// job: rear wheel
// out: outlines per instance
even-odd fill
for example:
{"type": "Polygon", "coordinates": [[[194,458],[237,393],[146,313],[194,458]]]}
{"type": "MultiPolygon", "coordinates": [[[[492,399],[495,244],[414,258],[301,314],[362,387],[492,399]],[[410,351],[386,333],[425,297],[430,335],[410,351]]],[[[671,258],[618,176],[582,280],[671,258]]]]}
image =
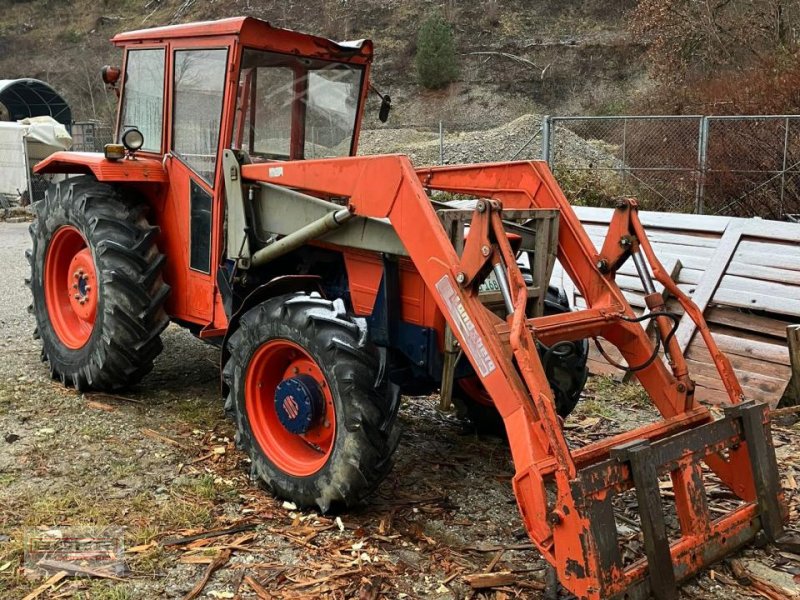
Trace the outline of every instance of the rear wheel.
{"type": "Polygon", "coordinates": [[[36,335],[42,339],[42,357],[49,363],[52,376],[81,390],[90,388],[112,390],[134,384],[152,369],[154,359],[161,350],[160,334],[169,322],[162,305],[169,289],[160,276],[164,257],[156,250],[155,239],[159,229],[149,225],[144,216],[145,206],[129,196],[122,190],[87,177],[77,177],[51,186],[44,199],[34,204],[35,218],[30,228],[33,247],[27,254],[31,267],[32,310],[37,322],[36,335]]]}
{"type": "Polygon", "coordinates": [[[222,374],[228,390],[225,408],[237,425],[236,442],[251,458],[251,476],[264,482],[273,493],[304,507],[316,507],[325,512],[335,507],[355,504],[375,488],[390,470],[399,435],[396,418],[400,400],[397,390],[378,380],[377,363],[367,344],[365,327],[347,314],[341,301],[334,302],[301,293],[271,298],[244,314],[237,329],[228,342],[229,357],[222,374]]]}
{"type": "MultiPolygon", "coordinates": [[[[556,344],[550,349],[539,345],[539,353],[554,396],[556,412],[560,417],[565,418],[573,411],[579,400],[588,376],[587,362],[588,354],[588,344],[585,339],[571,344],[556,344]]],[[[453,394],[453,401],[459,411],[470,420],[476,432],[481,434],[505,436],[505,425],[492,400],[477,376],[471,376],[457,379],[453,394]]],[[[550,315],[570,312],[568,301],[556,288],[549,287],[546,298],[544,315],[550,315]]]]}

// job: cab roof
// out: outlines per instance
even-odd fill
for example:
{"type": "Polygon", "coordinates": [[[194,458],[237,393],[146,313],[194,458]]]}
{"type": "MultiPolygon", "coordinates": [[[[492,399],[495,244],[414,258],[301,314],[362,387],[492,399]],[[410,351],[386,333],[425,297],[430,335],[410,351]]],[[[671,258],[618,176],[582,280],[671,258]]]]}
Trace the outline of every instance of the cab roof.
{"type": "Polygon", "coordinates": [[[126,32],[115,35],[111,40],[116,46],[126,46],[138,43],[152,43],[167,40],[238,36],[244,45],[294,54],[321,56],[328,53],[333,58],[361,61],[370,61],[373,47],[371,40],[360,40],[352,42],[335,42],[326,38],[311,35],[273,26],[268,22],[251,17],[233,17],[219,20],[165,26],[126,32]]]}

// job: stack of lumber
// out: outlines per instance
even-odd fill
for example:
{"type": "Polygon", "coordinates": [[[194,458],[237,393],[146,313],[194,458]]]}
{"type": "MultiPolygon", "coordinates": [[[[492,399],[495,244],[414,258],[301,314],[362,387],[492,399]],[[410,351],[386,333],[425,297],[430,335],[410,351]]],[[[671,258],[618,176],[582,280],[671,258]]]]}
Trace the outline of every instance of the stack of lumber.
{"type": "MultiPolygon", "coordinates": [[[[787,340],[787,326],[800,322],[800,225],[757,219],[647,212],[640,212],[640,218],[657,255],[678,285],[703,310],[718,346],[729,357],[747,397],[767,402],[774,407],[782,397],[792,373],[787,340]]],[[[715,404],[727,402],[727,397],[709,353],[690,319],[684,316],[677,332],[677,338],[685,352],[700,400],[715,404]]],[[[602,246],[612,213],[611,209],[574,207],[597,249],[602,246]]],[[[629,259],[617,275],[617,282],[636,311],[644,310],[642,285],[629,259]]],[[[585,303],[564,271],[557,264],[551,282],[565,288],[574,308],[584,308],[585,303]]],[[[590,366],[594,373],[618,374],[619,370],[611,366],[593,349],[590,366]]],[[[678,301],[667,299],[669,309],[679,314],[683,312],[678,301]]]]}

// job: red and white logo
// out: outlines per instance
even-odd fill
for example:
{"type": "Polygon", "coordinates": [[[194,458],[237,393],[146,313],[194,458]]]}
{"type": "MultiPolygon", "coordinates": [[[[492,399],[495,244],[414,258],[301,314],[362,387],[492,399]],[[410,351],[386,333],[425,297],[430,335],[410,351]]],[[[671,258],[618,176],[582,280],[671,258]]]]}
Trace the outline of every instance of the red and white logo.
{"type": "Polygon", "coordinates": [[[298,404],[292,396],[287,396],[283,402],[283,409],[290,419],[294,420],[298,416],[299,412],[299,408],[298,404]]]}

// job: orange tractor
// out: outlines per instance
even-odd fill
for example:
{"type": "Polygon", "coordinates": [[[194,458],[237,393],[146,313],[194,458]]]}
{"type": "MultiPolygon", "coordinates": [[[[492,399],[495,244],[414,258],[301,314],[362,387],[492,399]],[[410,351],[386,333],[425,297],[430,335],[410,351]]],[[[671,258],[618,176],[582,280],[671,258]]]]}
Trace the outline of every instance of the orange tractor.
{"type": "MultiPolygon", "coordinates": [[[[112,40],[125,51],[122,69],[104,68],[103,79],[120,94],[116,142],[100,153],[59,152],[38,165],[37,172],[68,174],[37,203],[29,257],[36,329],[53,376],[78,389],[118,389],[145,377],[162,348],[159,336],[170,320],[221,348],[224,406],[237,426],[236,442],[252,460],[252,474],[279,496],[324,511],[358,502],[377,486],[389,470],[398,439],[397,414],[400,394],[439,393],[465,406],[478,428],[506,430],[515,468],[513,486],[527,533],[568,590],[582,598],[676,598],[676,584],[764,532],[768,540],[780,535],[785,517],[766,408],[746,400],[727,359],[717,348],[699,310],[671,280],[655,256],[630,199],[619,203],[602,249],[596,250],[544,162],[522,162],[415,168],[405,155],[357,157],[358,136],[370,87],[371,41],[341,43],[277,28],[248,17],[123,33],[112,40]],[[664,418],[656,423],[578,448],[568,446],[562,427],[586,380],[587,340],[591,338],[615,345],[664,418]],[[654,279],[664,285],[699,328],[730,397],[724,418],[716,418],[695,400],[687,364],[673,335],[677,320],[655,290],[654,279]],[[635,488],[646,555],[631,563],[621,557],[612,499],[635,488]],[[638,318],[614,281],[619,267],[632,259],[645,289],[648,312],[638,318]],[[571,311],[548,283],[556,257],[586,300],[587,309],[571,311]],[[729,515],[710,514],[704,484],[713,476],[742,501],[729,515]],[[671,478],[679,530],[667,528],[658,478],[671,478]],[[641,325],[643,319],[656,320],[653,340],[641,325]]],[[[388,116],[389,98],[382,95],[381,118],[388,116]]]]}

